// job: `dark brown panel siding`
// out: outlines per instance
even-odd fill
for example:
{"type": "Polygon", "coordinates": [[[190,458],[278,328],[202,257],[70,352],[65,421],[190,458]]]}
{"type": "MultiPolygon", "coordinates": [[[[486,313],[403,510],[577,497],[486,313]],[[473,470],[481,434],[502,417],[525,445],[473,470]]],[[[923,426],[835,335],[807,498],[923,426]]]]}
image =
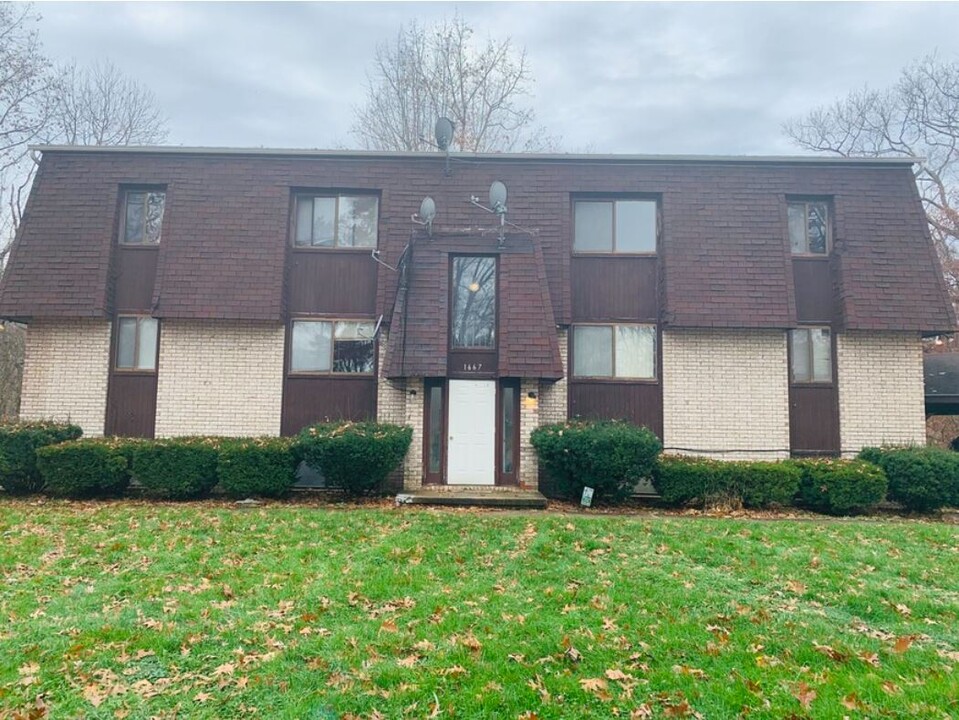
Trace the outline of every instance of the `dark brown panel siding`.
{"type": "Polygon", "coordinates": [[[114,306],[115,312],[130,312],[134,311],[147,313],[151,311],[157,267],[158,248],[126,248],[118,245],[116,252],[116,268],[114,306]]]}
{"type": "Polygon", "coordinates": [[[658,318],[657,259],[653,257],[610,256],[606,257],[573,257],[571,261],[571,297],[573,322],[624,320],[656,322],[658,318]]]}
{"type": "Polygon", "coordinates": [[[789,391],[790,413],[790,442],[792,454],[800,455],[838,455],[840,450],[838,395],[836,386],[792,385],[789,391]]]}
{"type": "Polygon", "coordinates": [[[339,420],[353,420],[358,421],[375,419],[376,409],[376,382],[374,378],[287,377],[285,381],[281,426],[281,435],[294,435],[307,425],[319,422],[339,420]]]}
{"type": "Polygon", "coordinates": [[[809,259],[793,259],[793,270],[797,317],[798,322],[813,322],[832,323],[836,318],[837,305],[833,280],[832,264],[829,260],[809,259]]]}
{"type": "Polygon", "coordinates": [[[372,316],[376,309],[377,264],[368,252],[352,251],[347,252],[303,251],[291,250],[290,255],[290,272],[288,310],[292,313],[309,313],[372,316]]]}
{"type": "Polygon", "coordinates": [[[661,385],[657,383],[631,383],[572,381],[569,385],[569,416],[590,419],[623,419],[649,428],[661,439],[663,420],[663,406],[661,385]]]}
{"type": "Polygon", "coordinates": [[[111,371],[109,381],[106,426],[105,433],[109,435],[150,438],[154,438],[157,388],[157,374],[127,373],[111,371]]]}

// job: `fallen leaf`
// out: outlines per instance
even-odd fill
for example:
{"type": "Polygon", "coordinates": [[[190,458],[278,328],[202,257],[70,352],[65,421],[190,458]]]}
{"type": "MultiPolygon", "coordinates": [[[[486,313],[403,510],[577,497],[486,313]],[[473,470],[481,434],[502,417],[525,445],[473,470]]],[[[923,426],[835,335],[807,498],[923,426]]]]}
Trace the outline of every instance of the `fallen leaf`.
{"type": "Polygon", "coordinates": [[[812,702],[816,699],[817,695],[816,691],[811,688],[804,682],[800,682],[796,687],[793,693],[794,697],[801,703],[804,708],[809,709],[812,702]]]}
{"type": "Polygon", "coordinates": [[[900,654],[907,652],[917,637],[913,635],[909,635],[907,636],[901,636],[897,638],[893,646],[893,651],[900,654]]]}

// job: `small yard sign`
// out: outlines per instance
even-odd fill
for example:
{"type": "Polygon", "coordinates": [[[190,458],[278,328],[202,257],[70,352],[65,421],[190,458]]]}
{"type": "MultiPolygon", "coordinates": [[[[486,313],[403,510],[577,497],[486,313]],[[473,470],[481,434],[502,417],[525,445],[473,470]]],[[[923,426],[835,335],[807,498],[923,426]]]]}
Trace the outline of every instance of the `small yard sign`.
{"type": "Polygon", "coordinates": [[[590,487],[584,487],[581,502],[582,507],[590,507],[593,497],[594,489],[590,487]]]}

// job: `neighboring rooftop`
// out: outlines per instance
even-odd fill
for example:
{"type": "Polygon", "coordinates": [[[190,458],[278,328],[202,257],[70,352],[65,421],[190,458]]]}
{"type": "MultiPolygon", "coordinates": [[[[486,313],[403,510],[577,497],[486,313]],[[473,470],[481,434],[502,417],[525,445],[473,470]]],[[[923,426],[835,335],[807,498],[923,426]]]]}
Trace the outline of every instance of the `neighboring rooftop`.
{"type": "MultiPolygon", "coordinates": [[[[451,161],[485,162],[490,161],[562,162],[614,164],[765,164],[887,166],[913,165],[923,160],[916,157],[778,156],[671,155],[552,153],[479,153],[451,152],[451,161]]],[[[338,150],[282,148],[254,148],[165,146],[90,146],[68,145],[32,145],[29,149],[40,152],[73,153],[208,155],[266,156],[296,156],[351,159],[445,159],[443,152],[338,150]]]]}

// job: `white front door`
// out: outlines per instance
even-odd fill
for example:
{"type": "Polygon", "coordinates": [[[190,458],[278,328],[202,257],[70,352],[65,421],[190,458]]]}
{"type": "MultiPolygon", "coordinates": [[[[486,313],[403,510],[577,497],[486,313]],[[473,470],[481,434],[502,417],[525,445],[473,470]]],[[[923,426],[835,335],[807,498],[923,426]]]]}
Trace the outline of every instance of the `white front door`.
{"type": "Polygon", "coordinates": [[[448,455],[447,484],[493,485],[495,473],[496,400],[496,382],[483,380],[450,380],[448,384],[448,455]]]}

